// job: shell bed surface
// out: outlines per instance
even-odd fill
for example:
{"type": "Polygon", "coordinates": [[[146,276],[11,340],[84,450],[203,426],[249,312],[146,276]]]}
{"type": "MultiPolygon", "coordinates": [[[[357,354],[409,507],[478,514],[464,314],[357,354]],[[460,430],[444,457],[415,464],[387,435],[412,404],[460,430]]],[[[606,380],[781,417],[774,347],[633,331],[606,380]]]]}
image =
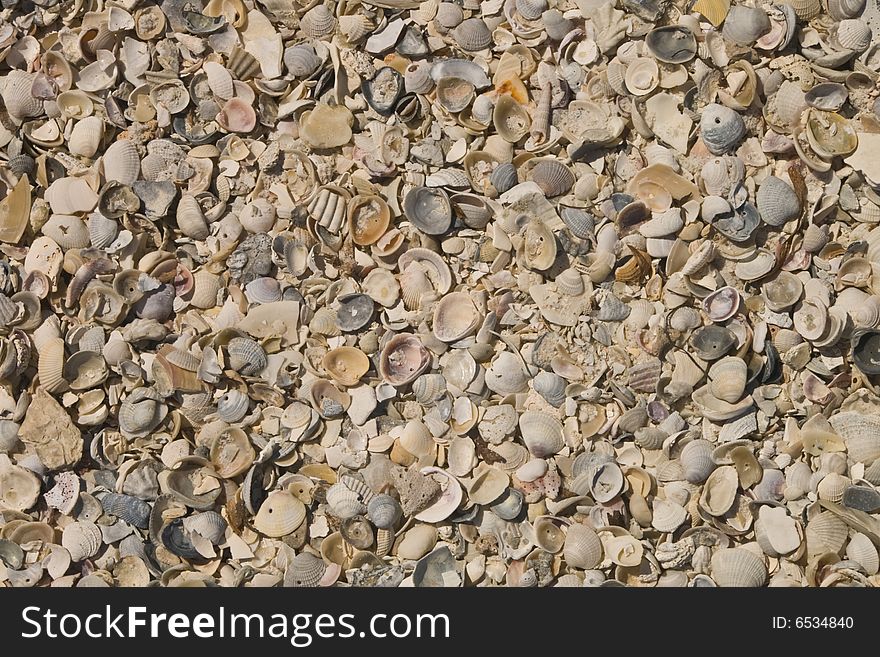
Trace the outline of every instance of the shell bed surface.
{"type": "Polygon", "coordinates": [[[39,0],[2,4],[0,29],[0,587],[19,586],[542,586],[874,586],[880,583],[880,47],[880,11],[861,0],[462,0],[347,0],[304,3],[269,0],[39,0]]]}

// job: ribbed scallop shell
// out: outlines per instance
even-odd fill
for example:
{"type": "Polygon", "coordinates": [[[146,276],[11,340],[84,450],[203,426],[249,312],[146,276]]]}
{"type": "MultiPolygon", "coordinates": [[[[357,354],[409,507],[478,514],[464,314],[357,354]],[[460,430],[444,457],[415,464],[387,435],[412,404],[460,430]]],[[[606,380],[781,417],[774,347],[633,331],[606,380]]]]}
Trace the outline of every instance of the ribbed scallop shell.
{"type": "Polygon", "coordinates": [[[319,39],[333,33],[336,27],[336,19],[330,9],[325,5],[316,5],[303,16],[300,22],[300,28],[306,36],[315,39],[319,39]]]}
{"type": "Polygon", "coordinates": [[[17,69],[13,69],[5,74],[5,85],[3,89],[2,96],[6,109],[10,116],[19,122],[24,119],[38,116],[43,113],[43,104],[41,100],[34,97],[31,92],[35,74],[17,69]]]}
{"type": "Polygon", "coordinates": [[[845,442],[849,458],[856,462],[869,464],[880,458],[880,418],[853,411],[847,411],[832,415],[829,421],[834,429],[845,442]]]}
{"type": "Polygon", "coordinates": [[[340,519],[344,520],[364,513],[368,510],[361,501],[359,495],[343,484],[339,483],[333,485],[327,490],[326,497],[327,502],[331,514],[340,519]]]}
{"type": "Polygon", "coordinates": [[[119,226],[117,222],[98,213],[94,213],[89,217],[87,226],[91,244],[91,246],[101,249],[106,247],[113,243],[118,234],[119,226]]]}
{"type": "Polygon", "coordinates": [[[516,0],[516,8],[518,13],[524,18],[531,21],[539,19],[548,7],[547,0],[516,0]]]}
{"type": "Polygon", "coordinates": [[[220,514],[215,511],[203,511],[183,519],[183,526],[185,530],[199,535],[216,545],[222,542],[228,523],[220,514]]]}
{"type": "Polygon", "coordinates": [[[534,457],[541,458],[554,455],[564,447],[563,427],[559,420],[547,413],[536,411],[526,411],[520,417],[519,421],[520,431],[524,442],[534,457]]]}
{"type": "Polygon", "coordinates": [[[381,494],[373,497],[367,505],[367,512],[369,520],[379,529],[389,529],[393,527],[401,517],[402,511],[398,502],[392,496],[381,494]]]}
{"type": "Polygon", "coordinates": [[[739,142],[745,134],[746,130],[742,117],[735,111],[722,105],[713,103],[706,106],[703,110],[700,122],[700,135],[710,152],[716,155],[721,155],[733,149],[739,142]]]}
{"type": "Polygon", "coordinates": [[[284,586],[291,587],[313,588],[318,586],[325,572],[327,567],[325,563],[320,557],[308,552],[301,552],[294,557],[288,566],[284,579],[284,586]]]}
{"type": "Polygon", "coordinates": [[[566,563],[569,567],[587,570],[595,568],[600,564],[603,558],[603,551],[602,542],[595,531],[583,524],[575,523],[568,528],[563,545],[563,554],[566,563]]]}
{"type": "Polygon", "coordinates": [[[762,220],[770,226],[779,227],[800,215],[800,204],[797,196],[792,187],[779,178],[769,175],[760,186],[756,195],[756,204],[762,220]]]}
{"type": "Polygon", "coordinates": [[[684,469],[685,479],[689,482],[695,484],[703,483],[717,466],[712,458],[713,445],[709,441],[702,439],[698,439],[690,442],[684,447],[680,455],[680,460],[684,469]]]}
{"type": "Polygon", "coordinates": [[[574,176],[570,169],[558,161],[552,160],[543,160],[534,166],[531,171],[530,176],[531,180],[537,184],[548,198],[559,196],[566,194],[574,184],[575,180],[574,176]]]}
{"type": "Polygon", "coordinates": [[[870,538],[864,534],[860,533],[856,533],[851,538],[846,548],[846,557],[860,564],[868,575],[875,575],[880,569],[880,557],[876,548],[870,538]]]}
{"type": "Polygon", "coordinates": [[[822,10],[822,5],[820,0],[784,0],[784,2],[793,8],[798,18],[803,21],[808,21],[817,16],[822,10]]]}
{"type": "Polygon", "coordinates": [[[585,290],[583,278],[579,270],[572,268],[568,268],[559,274],[555,279],[556,287],[560,294],[571,297],[577,297],[583,294],[585,290]]]}
{"type": "Polygon", "coordinates": [[[190,302],[195,308],[206,309],[212,308],[216,306],[218,293],[222,286],[221,278],[205,270],[200,270],[193,274],[194,283],[192,296],[190,302]]]}
{"type": "Polygon", "coordinates": [[[132,185],[139,177],[141,164],[141,158],[134,143],[126,138],[113,143],[107,148],[102,157],[104,176],[106,180],[114,180],[126,185],[132,185]]]}
{"type": "Polygon", "coordinates": [[[518,184],[518,176],[516,168],[512,163],[502,163],[495,168],[489,178],[490,182],[499,194],[502,194],[518,184]]]}
{"type": "Polygon", "coordinates": [[[429,405],[441,399],[447,390],[446,381],[442,374],[424,374],[416,379],[412,384],[412,390],[416,401],[424,405],[429,405]]]}
{"type": "Polygon", "coordinates": [[[452,35],[457,45],[463,50],[467,52],[473,52],[483,50],[491,46],[492,42],[492,34],[485,22],[479,18],[470,18],[463,21],[452,30],[452,35]]]}
{"type": "Polygon", "coordinates": [[[43,234],[53,239],[64,250],[85,248],[90,245],[91,239],[88,228],[83,220],[76,216],[56,214],[51,216],[42,229],[43,234]]]}
{"type": "Polygon", "coordinates": [[[267,354],[260,344],[251,338],[237,337],[230,340],[227,346],[227,350],[229,354],[229,365],[234,369],[240,373],[247,376],[254,376],[260,373],[268,364],[267,354]]]}
{"type": "Polygon", "coordinates": [[[373,32],[376,26],[374,21],[369,17],[363,14],[341,15],[338,20],[339,24],[339,30],[346,39],[352,44],[358,43],[373,32]]]}
{"type": "Polygon", "coordinates": [[[808,554],[815,555],[830,553],[839,553],[843,547],[847,538],[848,530],[846,523],[839,517],[830,511],[823,511],[809,521],[806,526],[805,532],[808,554]]]}
{"type": "Polygon", "coordinates": [[[687,510],[678,504],[667,500],[662,500],[655,498],[652,503],[652,526],[660,532],[671,533],[675,531],[686,521],[688,517],[687,510]]]}
{"type": "Polygon", "coordinates": [[[310,76],[317,71],[321,64],[321,60],[311,44],[301,43],[286,49],[283,57],[284,63],[291,75],[295,78],[305,78],[310,76]]]}
{"type": "Polygon", "coordinates": [[[249,408],[249,397],[243,392],[234,388],[221,396],[217,403],[217,416],[223,421],[231,424],[239,421],[246,415],[249,408]]]}
{"type": "Polygon", "coordinates": [[[744,548],[721,548],[715,550],[711,560],[711,575],[719,587],[761,587],[767,580],[767,569],[762,559],[752,552],[744,548]]]}
{"type": "Polygon", "coordinates": [[[559,408],[565,400],[565,390],[567,386],[566,380],[556,374],[542,370],[533,380],[533,388],[537,392],[549,403],[553,406],[559,408]]]}
{"type": "Polygon", "coordinates": [[[709,390],[717,398],[732,404],[740,400],[744,392],[748,374],[746,364],[742,359],[734,357],[725,357],[714,363],[709,370],[709,390]]]}
{"type": "Polygon", "coordinates": [[[868,24],[860,19],[846,19],[839,22],[837,29],[837,42],[844,48],[858,52],[863,52],[871,45],[872,37],[872,31],[868,24]]]}
{"type": "Polygon", "coordinates": [[[71,561],[78,562],[96,555],[102,544],[102,536],[100,528],[94,522],[75,522],[66,526],[63,531],[61,544],[70,553],[71,561]]]}
{"type": "Polygon", "coordinates": [[[57,392],[67,389],[67,384],[63,375],[65,358],[64,349],[64,340],[60,338],[51,338],[39,346],[38,351],[39,356],[37,369],[41,386],[50,392],[57,392]]]}
{"type": "Polygon", "coordinates": [[[148,527],[151,510],[150,504],[134,496],[114,493],[107,493],[101,497],[101,503],[105,513],[111,514],[124,521],[130,524],[143,529],[148,527]]]}

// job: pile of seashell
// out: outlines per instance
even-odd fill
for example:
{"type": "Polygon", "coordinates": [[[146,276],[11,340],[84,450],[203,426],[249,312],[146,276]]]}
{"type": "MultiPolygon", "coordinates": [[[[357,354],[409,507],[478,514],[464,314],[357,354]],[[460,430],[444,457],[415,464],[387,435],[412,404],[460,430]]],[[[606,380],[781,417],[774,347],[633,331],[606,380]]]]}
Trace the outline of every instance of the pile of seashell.
{"type": "Polygon", "coordinates": [[[880,583],[880,61],[879,10],[861,0],[319,0],[304,4],[274,0],[38,0],[2,3],[0,27],[0,586],[874,586],[880,583]]]}

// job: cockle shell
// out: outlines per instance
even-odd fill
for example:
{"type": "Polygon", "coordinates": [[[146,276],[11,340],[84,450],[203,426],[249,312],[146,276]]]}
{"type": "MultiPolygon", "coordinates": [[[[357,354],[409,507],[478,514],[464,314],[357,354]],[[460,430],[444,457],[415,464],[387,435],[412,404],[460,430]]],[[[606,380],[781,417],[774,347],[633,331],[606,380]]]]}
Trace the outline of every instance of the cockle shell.
{"type": "Polygon", "coordinates": [[[292,533],[306,520],[306,506],[298,499],[286,491],[272,491],[263,502],[253,521],[255,529],[261,533],[274,538],[282,537],[292,533]]]}
{"type": "Polygon", "coordinates": [[[780,226],[799,216],[801,211],[798,198],[791,186],[775,176],[768,176],[759,188],[756,197],[757,207],[763,221],[771,226],[780,226]]]}
{"type": "Polygon", "coordinates": [[[759,587],[765,583],[767,576],[767,569],[761,558],[745,548],[721,548],[714,551],[711,561],[711,574],[716,583],[722,587],[759,587]]]}
{"type": "Polygon", "coordinates": [[[568,527],[562,547],[564,559],[570,567],[588,570],[597,567],[602,560],[603,554],[602,542],[594,530],[580,523],[575,523],[568,527]]]}
{"type": "Polygon", "coordinates": [[[551,415],[538,411],[527,411],[520,416],[519,425],[524,442],[534,457],[541,458],[551,456],[561,450],[564,445],[563,430],[562,424],[551,415]]]}
{"type": "MultiPolygon", "coordinates": [[[[712,103],[703,109],[700,121],[700,135],[710,152],[716,155],[722,155],[733,149],[740,141],[745,134],[745,125],[740,115],[733,110],[722,105],[712,103]]],[[[737,9],[741,7],[733,7],[737,9]]]]}
{"type": "Polygon", "coordinates": [[[722,34],[737,45],[748,46],[753,44],[771,29],[771,24],[766,12],[762,9],[741,5],[737,5],[730,8],[723,25],[722,34]]]}
{"type": "Polygon", "coordinates": [[[471,52],[482,50],[488,48],[492,42],[492,35],[487,25],[482,19],[476,18],[468,18],[455,27],[452,31],[452,35],[457,45],[464,51],[471,52]]]}

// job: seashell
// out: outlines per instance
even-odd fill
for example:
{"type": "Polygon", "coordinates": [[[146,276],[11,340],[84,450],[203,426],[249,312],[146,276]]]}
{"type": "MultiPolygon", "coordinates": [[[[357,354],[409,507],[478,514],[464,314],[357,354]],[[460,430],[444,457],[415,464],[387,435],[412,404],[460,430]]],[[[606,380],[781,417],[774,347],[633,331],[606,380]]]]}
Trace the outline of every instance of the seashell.
{"type": "Polygon", "coordinates": [[[738,262],[735,268],[735,274],[740,280],[749,281],[757,280],[768,274],[773,268],[775,264],[775,255],[764,249],[757,249],[753,257],[748,260],[738,262]]]}
{"type": "Polygon", "coordinates": [[[541,516],[536,518],[533,524],[536,545],[547,552],[554,553],[560,552],[564,546],[566,536],[556,519],[550,516],[541,516]]]}
{"type": "Polygon", "coordinates": [[[656,89],[659,84],[660,80],[659,68],[655,60],[648,58],[637,58],[627,66],[625,77],[625,82],[627,90],[632,94],[636,96],[644,96],[649,94],[656,89]]]}
{"type": "Polygon", "coordinates": [[[109,181],[115,181],[125,185],[132,185],[138,178],[140,174],[141,159],[136,147],[132,141],[125,139],[121,139],[112,143],[104,152],[101,158],[105,179],[109,181]]]}
{"type": "Polygon", "coordinates": [[[399,504],[392,496],[382,494],[374,496],[367,506],[367,513],[370,520],[375,526],[381,529],[392,529],[402,516],[402,512],[399,504]]]}
{"type": "Polygon", "coordinates": [[[620,494],[626,482],[622,472],[619,467],[613,461],[599,466],[592,475],[590,481],[590,493],[597,502],[604,504],[609,502],[620,494]]]}
{"type": "Polygon", "coordinates": [[[736,342],[736,337],[728,328],[720,326],[713,326],[700,327],[692,335],[690,339],[690,344],[698,356],[704,360],[711,361],[717,360],[728,353],[736,342]]]}
{"type": "Polygon", "coordinates": [[[816,555],[828,553],[840,553],[846,541],[848,532],[846,523],[840,518],[830,511],[823,511],[808,521],[805,528],[805,533],[808,555],[816,555]]]}
{"type": "Polygon", "coordinates": [[[11,118],[19,125],[24,119],[40,116],[43,112],[43,102],[32,95],[31,91],[36,75],[17,69],[12,69],[5,75],[5,84],[1,94],[6,110],[11,118]]]}
{"type": "Polygon", "coordinates": [[[223,421],[231,424],[240,421],[247,413],[249,409],[250,403],[249,397],[242,391],[233,389],[227,392],[218,399],[217,404],[217,415],[223,421]]]}
{"type": "Polygon", "coordinates": [[[698,0],[693,7],[693,11],[698,12],[706,18],[716,28],[722,24],[728,13],[730,8],[730,0],[698,0]]]}
{"type": "Polygon", "coordinates": [[[248,376],[256,376],[265,369],[268,363],[266,352],[254,339],[243,337],[231,338],[226,347],[229,357],[229,366],[243,375],[248,376]]]}
{"type": "Polygon", "coordinates": [[[327,6],[318,4],[314,6],[305,13],[300,21],[300,28],[304,35],[309,38],[316,39],[332,34],[336,27],[336,19],[333,14],[327,6]]]}
{"type": "Polygon", "coordinates": [[[443,342],[456,342],[476,331],[483,319],[473,302],[469,294],[462,292],[454,292],[444,296],[435,307],[432,326],[434,337],[443,342]]]}
{"type": "Polygon", "coordinates": [[[740,46],[751,46],[761,37],[771,31],[771,24],[767,14],[764,10],[743,5],[738,5],[731,7],[724,22],[722,33],[725,38],[740,46]]]}
{"type": "MultiPolygon", "coordinates": [[[[810,89],[804,96],[805,101],[809,106],[820,110],[834,112],[838,111],[846,101],[848,97],[848,90],[844,85],[832,82],[818,84],[810,89]]],[[[829,2],[829,6],[834,3],[829,2]]]]}
{"type": "Polygon", "coordinates": [[[712,444],[705,440],[701,439],[690,441],[683,449],[680,455],[680,460],[684,469],[684,476],[687,481],[694,484],[703,483],[714,470],[716,465],[712,458],[712,444]]]}
{"type": "Polygon", "coordinates": [[[105,513],[112,515],[130,524],[143,529],[148,528],[151,509],[150,504],[134,496],[114,493],[107,493],[102,496],[100,501],[105,513]]]}
{"type": "Polygon", "coordinates": [[[801,304],[799,309],[794,313],[793,318],[795,328],[801,336],[808,340],[815,340],[819,338],[824,334],[828,321],[828,311],[821,299],[811,297],[804,300],[801,304]]]}
{"type": "Polygon", "coordinates": [[[872,38],[872,31],[869,25],[865,22],[857,18],[847,18],[842,20],[837,24],[836,37],[837,42],[842,48],[860,53],[866,51],[871,44],[872,38]]]}
{"type": "Polygon", "coordinates": [[[338,297],[339,305],[336,315],[336,323],[339,330],[346,332],[358,331],[366,326],[371,322],[375,309],[375,304],[369,296],[364,294],[350,294],[338,297]]]}
{"type": "Polygon", "coordinates": [[[516,143],[528,134],[531,126],[531,121],[524,107],[508,94],[501,94],[496,102],[493,112],[493,124],[498,134],[507,142],[516,143]]]}
{"type": "MultiPolygon", "coordinates": [[[[829,0],[828,5],[828,10],[832,18],[839,21],[856,18],[862,14],[866,6],[866,0],[829,0]]],[[[817,9],[818,14],[821,9],[817,9]]]]}
{"type": "Polygon", "coordinates": [[[323,560],[312,553],[303,551],[293,557],[288,566],[284,576],[284,586],[310,588],[318,587],[328,567],[323,560]]]}
{"type": "Polygon", "coordinates": [[[77,121],[73,128],[67,141],[69,151],[73,154],[82,156],[88,158],[92,158],[97,152],[103,138],[104,132],[104,127],[103,120],[98,117],[90,116],[77,121]]]}
{"type": "Polygon", "coordinates": [[[567,383],[563,378],[551,372],[540,371],[533,380],[533,387],[548,403],[557,408],[561,407],[566,398],[565,391],[567,383]]]}
{"type": "Polygon", "coordinates": [[[845,442],[848,455],[853,462],[871,463],[880,457],[880,420],[872,416],[864,415],[851,411],[845,411],[832,416],[829,420],[833,428],[845,442]]]}
{"type": "Polygon", "coordinates": [[[343,105],[327,105],[320,102],[314,109],[304,112],[300,117],[300,134],[309,145],[317,149],[326,149],[335,148],[345,145],[351,140],[354,117],[349,109],[343,105]]]}
{"type": "Polygon", "coordinates": [[[603,558],[603,548],[601,540],[595,531],[583,524],[575,523],[570,526],[566,532],[562,548],[564,558],[566,563],[569,567],[588,570],[598,567],[603,558]]]}
{"type": "Polygon", "coordinates": [[[731,466],[722,466],[712,472],[704,485],[699,501],[700,507],[707,513],[713,516],[723,516],[733,505],[737,492],[739,481],[736,469],[731,466]]]}
{"type": "Polygon", "coordinates": [[[556,239],[552,231],[540,220],[530,220],[523,230],[522,253],[525,264],[532,269],[539,270],[549,269],[556,260],[557,252],[556,239]]]}
{"type": "Polygon", "coordinates": [[[209,231],[206,218],[198,202],[194,196],[188,195],[183,195],[178,203],[176,216],[178,226],[183,234],[195,240],[203,240],[208,237],[209,231]]]}
{"type": "Polygon", "coordinates": [[[550,414],[537,411],[527,411],[520,416],[519,425],[523,441],[528,448],[531,454],[537,458],[543,458],[554,455],[564,447],[563,427],[561,423],[550,414]]]}
{"type": "Polygon", "coordinates": [[[828,159],[850,155],[855,151],[858,145],[858,137],[849,120],[834,112],[825,112],[811,108],[807,113],[804,132],[813,151],[820,157],[828,159]]]}
{"type": "Polygon", "coordinates": [[[859,564],[868,575],[875,575],[880,569],[880,557],[876,548],[871,540],[864,534],[859,532],[854,534],[847,545],[845,554],[847,558],[859,564]]]}
{"type": "Polygon", "coordinates": [[[387,204],[381,197],[374,195],[360,195],[352,198],[348,205],[348,216],[349,226],[353,241],[357,244],[363,246],[375,243],[387,230],[391,220],[391,211],[387,204]]]}
{"type": "MultiPolygon", "coordinates": [[[[378,268],[371,271],[364,280],[362,284],[362,289],[371,299],[385,307],[393,307],[397,302],[401,294],[401,288],[396,278],[387,270],[378,268]]],[[[419,299],[414,307],[418,307],[422,292],[433,291],[433,286],[429,287],[426,286],[419,294],[419,299]]],[[[423,279],[427,281],[426,275],[423,279]]]]}
{"type": "Polygon", "coordinates": [[[687,512],[684,508],[677,504],[668,500],[662,500],[655,498],[652,503],[652,526],[659,531],[666,533],[672,533],[678,529],[687,519],[687,512]]]}
{"type": "Polygon", "coordinates": [[[717,290],[706,297],[703,302],[703,308],[711,321],[718,323],[724,322],[733,317],[739,310],[741,298],[738,290],[728,285],[717,290]]]}
{"type": "Polygon", "coordinates": [[[786,310],[799,301],[803,290],[803,285],[799,278],[793,274],[784,271],[777,274],[776,278],[762,286],[762,293],[767,307],[776,312],[780,312],[786,310]]]}
{"type": "Polygon", "coordinates": [[[334,381],[344,386],[355,386],[370,368],[370,362],[366,355],[359,349],[353,347],[343,346],[328,351],[324,357],[322,365],[334,381]]]}
{"type": "Polygon", "coordinates": [[[294,78],[309,78],[321,67],[322,61],[311,44],[307,43],[300,43],[285,49],[283,57],[283,61],[289,72],[294,78]]]}
{"type": "Polygon", "coordinates": [[[262,534],[274,538],[284,537],[296,531],[305,520],[306,516],[306,509],[304,504],[290,493],[276,490],[271,492],[263,502],[253,520],[254,528],[262,534]]]}
{"type": "Polygon", "coordinates": [[[393,113],[397,103],[405,89],[405,82],[403,76],[390,66],[386,66],[378,69],[372,79],[363,81],[361,87],[365,99],[376,112],[382,116],[389,116],[393,113]]]}
{"type": "Polygon", "coordinates": [[[451,203],[447,194],[443,190],[438,188],[416,187],[408,192],[404,200],[403,209],[408,220],[419,230],[429,235],[441,235],[450,229],[453,220],[451,203]]]}
{"type": "Polygon", "coordinates": [[[574,184],[575,180],[574,176],[568,168],[555,160],[543,160],[532,168],[530,175],[531,180],[536,183],[548,198],[565,195],[574,184]]]}
{"type": "Polygon", "coordinates": [[[711,575],[719,587],[761,587],[767,580],[767,569],[762,559],[747,549],[738,547],[736,548],[722,548],[714,550],[711,561],[711,575]]]}
{"type": "Polygon", "coordinates": [[[349,199],[348,192],[332,185],[328,185],[321,188],[308,206],[308,210],[311,217],[331,234],[336,234],[340,231],[346,216],[346,205],[349,199]]]}
{"type": "Polygon", "coordinates": [[[775,176],[768,176],[760,186],[756,196],[757,207],[763,221],[771,226],[778,227],[798,217],[801,212],[799,199],[791,186],[775,176]]]}
{"type": "Polygon", "coordinates": [[[0,454],[0,503],[6,508],[16,511],[26,511],[36,504],[40,494],[41,486],[40,480],[29,470],[18,465],[14,465],[6,454],[0,454]]]}
{"type": "Polygon", "coordinates": [[[410,334],[397,334],[386,343],[380,355],[379,366],[379,373],[386,382],[394,386],[402,386],[410,383],[423,373],[430,366],[431,358],[429,353],[417,336],[410,334]]]}
{"type": "Polygon", "coordinates": [[[481,19],[477,18],[469,18],[464,20],[451,31],[452,36],[458,46],[463,50],[467,52],[476,52],[490,47],[492,43],[492,34],[485,22],[481,19]]]}
{"type": "MultiPolygon", "coordinates": [[[[730,151],[738,144],[745,134],[746,130],[743,120],[735,111],[722,105],[713,103],[706,106],[702,112],[700,122],[700,135],[710,152],[716,155],[722,155],[730,151]]],[[[736,6],[731,9],[747,9],[751,11],[757,11],[763,14],[762,10],[755,10],[742,6],[736,6]]],[[[726,27],[729,22],[724,22],[726,27]]]]}
{"type": "Polygon", "coordinates": [[[853,333],[852,344],[852,359],[855,366],[864,373],[870,376],[880,373],[880,330],[868,329],[861,329],[853,333]]]}
{"type": "Polygon", "coordinates": [[[748,375],[746,363],[742,359],[734,357],[725,357],[713,363],[709,370],[709,391],[717,398],[732,404],[740,400],[744,392],[748,375]]]}
{"type": "Polygon", "coordinates": [[[444,77],[437,81],[436,92],[438,103],[448,112],[454,114],[461,112],[471,105],[475,97],[475,88],[473,84],[467,80],[451,77],[444,77]]]}
{"type": "Polygon", "coordinates": [[[430,552],[436,545],[438,538],[438,533],[436,528],[427,524],[417,524],[406,532],[397,547],[397,556],[402,559],[407,559],[416,560],[420,559],[430,552]]]}
{"type": "Polygon", "coordinates": [[[69,552],[71,560],[76,563],[95,556],[103,544],[101,529],[94,522],[79,522],[72,523],[66,526],[63,531],[61,545],[69,552]]]}
{"type": "Polygon", "coordinates": [[[659,61],[672,64],[683,64],[693,59],[697,51],[697,45],[695,37],[691,30],[681,25],[671,25],[652,29],[645,37],[645,45],[654,57],[659,61]]]}

